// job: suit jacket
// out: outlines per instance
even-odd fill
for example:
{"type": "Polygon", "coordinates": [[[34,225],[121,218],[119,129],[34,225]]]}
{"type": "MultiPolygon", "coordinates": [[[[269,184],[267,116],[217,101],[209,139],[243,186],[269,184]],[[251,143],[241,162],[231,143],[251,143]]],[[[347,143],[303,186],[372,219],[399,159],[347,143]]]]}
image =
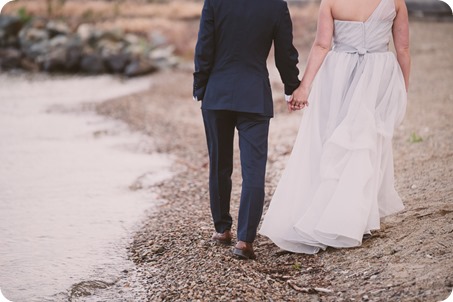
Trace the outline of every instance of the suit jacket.
{"type": "Polygon", "coordinates": [[[273,101],[266,63],[272,44],[274,42],[275,61],[285,88],[285,94],[291,95],[298,86],[300,82],[298,78],[299,71],[297,67],[298,59],[298,53],[293,45],[292,24],[287,4],[282,0],[205,0],[202,12],[198,37],[195,53],[195,66],[193,94],[198,100],[202,100],[202,109],[235,111],[257,113],[273,117],[273,101]]]}

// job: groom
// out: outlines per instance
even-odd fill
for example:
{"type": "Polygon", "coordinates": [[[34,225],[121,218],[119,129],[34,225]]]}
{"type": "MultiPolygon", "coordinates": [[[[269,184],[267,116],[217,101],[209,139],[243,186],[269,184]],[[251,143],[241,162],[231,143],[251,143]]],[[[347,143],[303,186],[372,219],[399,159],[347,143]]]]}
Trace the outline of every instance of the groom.
{"type": "MultiPolygon", "coordinates": [[[[232,186],[231,176],[233,169],[233,140],[236,127],[238,131],[242,174],[243,179],[238,221],[237,234],[238,241],[233,250],[234,255],[243,259],[256,259],[252,244],[255,239],[258,225],[263,211],[266,162],[267,158],[269,121],[273,114],[273,102],[266,62],[272,43],[274,43],[275,62],[285,87],[286,100],[299,85],[298,54],[293,45],[292,24],[287,5],[283,0],[205,0],[203,8],[195,54],[195,66],[193,90],[194,99],[202,101],[201,107],[207,140],[210,161],[209,184],[211,211],[215,228],[212,240],[224,244],[230,244],[232,240],[231,230],[232,220],[230,213],[230,198],[232,186]]],[[[294,108],[288,103],[289,108],[294,108]]]]}

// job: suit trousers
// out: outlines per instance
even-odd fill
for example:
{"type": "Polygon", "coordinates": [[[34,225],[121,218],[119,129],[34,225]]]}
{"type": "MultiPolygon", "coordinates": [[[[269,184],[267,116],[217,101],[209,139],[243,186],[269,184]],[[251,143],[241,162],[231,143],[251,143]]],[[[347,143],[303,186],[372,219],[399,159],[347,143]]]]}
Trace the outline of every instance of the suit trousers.
{"type": "Polygon", "coordinates": [[[231,176],[233,171],[233,150],[235,127],[238,131],[242,177],[242,188],[238,218],[237,237],[239,241],[254,242],[258,226],[260,222],[263,210],[265,191],[265,178],[268,148],[268,137],[270,117],[259,114],[224,110],[202,110],[203,119],[206,133],[210,161],[209,172],[209,186],[211,211],[216,231],[221,233],[232,228],[232,218],[230,214],[230,203],[232,184],[231,176]]]}

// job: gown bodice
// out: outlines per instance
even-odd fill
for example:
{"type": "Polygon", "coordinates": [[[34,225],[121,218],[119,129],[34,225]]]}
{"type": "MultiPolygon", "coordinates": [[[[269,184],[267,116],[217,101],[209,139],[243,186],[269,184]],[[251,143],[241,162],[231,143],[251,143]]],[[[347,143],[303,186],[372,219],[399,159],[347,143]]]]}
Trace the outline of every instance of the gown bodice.
{"type": "Polygon", "coordinates": [[[357,21],[352,21],[334,20],[333,50],[343,52],[363,54],[367,53],[386,52],[392,35],[393,20],[396,14],[395,9],[394,0],[382,0],[367,20],[363,22],[357,21]]]}

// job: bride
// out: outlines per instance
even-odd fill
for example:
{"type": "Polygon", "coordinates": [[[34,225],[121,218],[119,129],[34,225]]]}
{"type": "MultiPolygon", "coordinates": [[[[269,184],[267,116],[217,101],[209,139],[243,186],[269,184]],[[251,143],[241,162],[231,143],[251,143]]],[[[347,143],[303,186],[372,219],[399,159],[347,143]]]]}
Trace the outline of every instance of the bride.
{"type": "Polygon", "coordinates": [[[403,204],[394,187],[392,138],[395,127],[399,125],[405,113],[410,66],[408,16],[404,0],[322,0],[319,13],[317,33],[300,86],[294,93],[288,105],[291,111],[306,107],[292,153],[275,192],[259,232],[268,237],[281,248],[292,252],[313,254],[328,246],[339,248],[361,246],[363,235],[380,228],[380,218],[403,209],[403,204]],[[387,49],[392,35],[397,57],[387,49]]]}

